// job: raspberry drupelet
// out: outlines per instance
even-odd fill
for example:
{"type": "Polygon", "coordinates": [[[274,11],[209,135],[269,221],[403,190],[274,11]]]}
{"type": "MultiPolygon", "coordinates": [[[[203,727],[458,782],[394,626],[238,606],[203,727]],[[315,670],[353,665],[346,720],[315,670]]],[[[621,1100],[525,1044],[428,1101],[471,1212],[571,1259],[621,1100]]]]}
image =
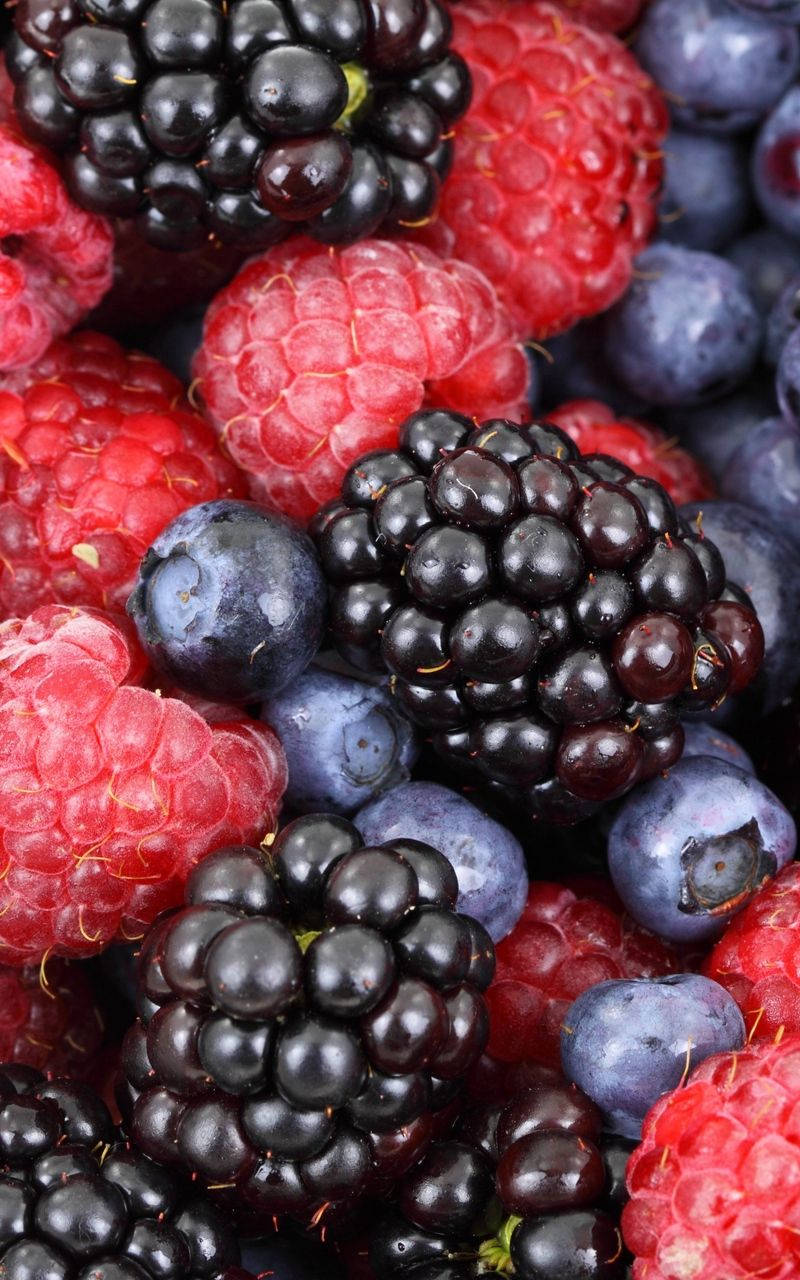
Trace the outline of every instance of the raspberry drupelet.
{"type": "Polygon", "coordinates": [[[259,840],[273,829],[287,778],[283,751],[269,727],[231,710],[227,718],[210,724],[186,703],[141,686],[146,665],[128,621],[90,610],[53,605],[0,625],[0,723],[4,750],[0,797],[0,840],[4,857],[0,888],[0,959],[13,965],[39,961],[48,954],[89,957],[116,939],[135,940],[158,912],[180,900],[185,880],[193,864],[223,840],[259,840]]]}
{"type": "Polygon", "coordinates": [[[231,462],[224,457],[208,424],[188,406],[179,381],[151,357],[121,348],[113,339],[97,333],[81,332],[55,342],[32,367],[0,378],[0,435],[4,443],[0,458],[0,618],[24,614],[41,605],[56,602],[122,609],[134,583],[139,562],[147,547],[176,514],[197,503],[243,492],[243,484],[231,462]]]}

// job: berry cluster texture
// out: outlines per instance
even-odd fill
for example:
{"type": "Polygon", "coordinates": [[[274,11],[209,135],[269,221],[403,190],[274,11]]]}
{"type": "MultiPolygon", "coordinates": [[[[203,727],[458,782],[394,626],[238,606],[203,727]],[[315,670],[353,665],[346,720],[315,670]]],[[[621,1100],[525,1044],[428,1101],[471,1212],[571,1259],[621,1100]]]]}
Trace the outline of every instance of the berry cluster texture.
{"type": "Polygon", "coordinates": [[[431,215],[453,151],[447,134],[470,102],[470,75],[462,58],[450,52],[451,20],[440,0],[351,0],[345,5],[321,5],[314,0],[237,0],[229,6],[213,0],[136,0],[112,6],[97,0],[19,0],[7,58],[18,116],[28,135],[60,152],[73,197],[87,209],[120,217],[135,216],[142,235],[163,248],[194,249],[211,235],[255,250],[276,242],[299,224],[326,243],[339,243],[372,234],[378,227],[412,225],[431,215]]]}
{"type": "Polygon", "coordinates": [[[242,492],[242,480],[220,451],[212,428],[186,403],[180,382],[153,358],[123,349],[106,335],[84,331],[54,343],[33,367],[0,378],[0,598],[0,618],[24,615],[39,606],[55,602],[122,609],[135,581],[138,565],[149,544],[178,513],[197,503],[242,492]]]}
{"type": "Polygon", "coordinates": [[[603,453],[617,458],[639,474],[654,479],[666,490],[677,505],[710,497],[713,492],[710,478],[696,458],[656,426],[634,419],[619,416],[607,405],[598,400],[582,399],[568,402],[548,413],[548,420],[566,431],[584,454],[603,453]]]}
{"type": "Polygon", "coordinates": [[[69,196],[62,177],[40,148],[30,143],[19,131],[13,119],[8,119],[0,102],[0,186],[3,196],[0,206],[0,371],[18,369],[39,358],[53,338],[59,337],[81,321],[101,300],[112,282],[113,235],[107,220],[78,207],[69,196]]]}
{"type": "Polygon", "coordinates": [[[759,620],[738,589],[729,589],[722,557],[698,525],[684,523],[664,488],[607,455],[581,455],[568,435],[548,422],[519,427],[499,419],[478,425],[459,415],[431,409],[409,417],[399,433],[399,449],[367,454],[349,469],[339,498],[319,512],[312,526],[331,588],[331,633],[340,653],[357,666],[389,670],[394,692],[409,717],[432,734],[436,752],[467,775],[497,784],[534,815],[570,822],[675,763],[683,748],[680,713],[713,707],[754,679],[764,652],[759,620]]]}
{"type": "Polygon", "coordinates": [[[498,946],[496,976],[486,994],[491,1030],[488,1051],[496,1060],[510,1062],[533,1061],[556,1067],[560,1064],[560,1038],[566,1010],[581,993],[597,983],[628,978],[646,978],[680,972],[685,968],[678,954],[664,942],[637,925],[615,900],[605,881],[575,884],[537,881],[531,884],[525,908],[515,928],[498,946]]]}
{"type": "Polygon", "coordinates": [[[586,1280],[621,1280],[627,1264],[617,1220],[625,1199],[624,1168],[633,1143],[602,1132],[602,1115],[587,1096],[553,1072],[515,1090],[510,1102],[496,1101],[467,1111],[452,1137],[436,1143],[399,1184],[396,1208],[372,1232],[369,1250],[375,1276],[385,1280],[471,1280],[490,1274],[512,1274],[522,1280],[552,1280],[555,1276],[586,1280]]]}
{"type": "Polygon", "coordinates": [[[485,416],[499,414],[515,417],[524,411],[529,373],[527,361],[493,287],[478,271],[461,262],[441,259],[424,247],[371,239],[341,251],[327,250],[303,238],[250,261],[225,290],[217,294],[207,312],[203,341],[194,363],[197,391],[232,457],[249,477],[252,496],[303,521],[335,493],[349,464],[367,449],[394,446],[401,421],[428,400],[485,416]]]}
{"type": "Polygon", "coordinates": [[[702,1280],[706,1277],[770,1276],[771,1280],[793,1280],[800,1269],[800,1137],[800,1037],[795,1035],[747,1046],[742,1052],[715,1054],[693,1072],[685,1085],[657,1102],[645,1121],[642,1143],[632,1155],[626,1179],[631,1198],[621,1217],[625,1241],[634,1255],[633,1280],[702,1280]]]}
{"type": "Polygon", "coordinates": [[[0,625],[0,726],[4,745],[0,797],[0,840],[4,857],[0,892],[0,957],[13,965],[40,960],[48,953],[85,956],[97,953],[115,939],[137,939],[159,911],[180,901],[186,876],[197,860],[226,840],[259,840],[273,828],[286,781],[285,758],[270,728],[231,710],[227,719],[210,724],[184,702],[140,686],[145,666],[130,623],[95,611],[52,605],[0,625]]]}
{"type": "Polygon", "coordinates": [[[747,906],[729,925],[705,963],[704,971],[728,990],[742,1010],[752,1040],[771,1038],[782,1032],[800,1033],[800,864],[791,861],[747,906]]]}
{"type": "Polygon", "coordinates": [[[267,858],[260,850],[240,846],[220,849],[195,868],[187,883],[186,906],[157,923],[144,941],[140,961],[139,1019],[126,1036],[122,1061],[127,1080],[119,1099],[133,1138],[150,1157],[170,1159],[242,1213],[262,1223],[285,1216],[318,1223],[331,1203],[352,1203],[368,1192],[379,1196],[423,1153],[433,1134],[433,1117],[458,1097],[462,1079],[485,1047],[489,1020],[481,993],[493,976],[494,951],[487,933],[478,923],[454,911],[458,881],[448,860],[430,846],[411,840],[365,848],[356,828],[341,817],[310,815],[295,820],[278,835],[267,858]]]}
{"type": "Polygon", "coordinates": [[[173,1176],[120,1139],[105,1105],[90,1089],[67,1079],[49,1079],[30,1068],[9,1063],[0,1067],[0,1271],[7,1280],[165,1280],[168,1276],[191,1280],[233,1280],[240,1248],[230,1228],[207,1202],[183,1188],[173,1176]]]}
{"type": "Polygon", "coordinates": [[[587,28],[555,5],[534,0],[516,0],[500,8],[491,0],[469,0],[454,7],[455,45],[469,63],[475,84],[472,106],[457,131],[454,162],[434,221],[419,234],[441,253],[456,256],[484,271],[497,287],[522,332],[542,338],[560,332],[582,318],[604,310],[623,293],[631,278],[633,256],[646,244],[654,226],[662,167],[661,145],[667,130],[667,109],[658,88],[616,37],[587,28]]]}
{"type": "Polygon", "coordinates": [[[52,957],[45,966],[17,968],[5,965],[0,966],[0,1061],[29,1065],[52,1074],[62,1074],[79,1077],[90,1068],[103,1040],[104,1026],[87,975],[78,965],[52,957]]]}

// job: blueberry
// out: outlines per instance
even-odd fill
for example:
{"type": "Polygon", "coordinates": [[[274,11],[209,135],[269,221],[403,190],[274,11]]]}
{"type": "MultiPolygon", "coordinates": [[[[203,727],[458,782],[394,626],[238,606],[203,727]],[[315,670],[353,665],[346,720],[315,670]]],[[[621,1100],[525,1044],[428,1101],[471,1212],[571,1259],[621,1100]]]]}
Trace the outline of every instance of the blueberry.
{"type": "Polygon", "coordinates": [[[262,716],[278,733],[287,757],[290,778],[285,800],[298,812],[332,812],[348,815],[387,788],[407,780],[418,753],[417,732],[400,712],[388,689],[356,678],[312,667],[263,705],[262,716]]]}
{"type": "Polygon", "coordinates": [[[613,376],[603,355],[598,321],[587,321],[547,341],[545,345],[547,356],[539,356],[537,365],[542,381],[542,402],[546,410],[573,399],[597,399],[612,407],[619,416],[637,416],[646,411],[648,403],[623,388],[613,376]]]}
{"type": "Polygon", "coordinates": [[[794,275],[800,273],[800,243],[773,227],[760,227],[745,235],[730,247],[726,255],[744,274],[750,294],[759,312],[766,315],[774,304],[782,290],[794,275]]]}
{"type": "Polygon", "coordinates": [[[728,0],[734,7],[752,15],[790,23],[800,23],[800,0],[728,0]]]}
{"type": "Polygon", "coordinates": [[[783,348],[791,335],[800,327],[800,274],[792,277],[782,291],[768,314],[766,326],[763,356],[766,363],[773,367],[778,365],[783,348]]]}
{"type": "Polygon", "coordinates": [[[733,737],[714,726],[701,721],[683,721],[684,736],[683,759],[696,756],[711,756],[735,765],[746,772],[755,775],[755,768],[749,755],[733,737]]]}
{"type": "Polygon", "coordinates": [[[785,418],[796,426],[800,425],[800,333],[794,332],[787,340],[781,352],[777,368],[776,387],[779,406],[785,418]]]}
{"type": "Polygon", "coordinates": [[[601,1108],[610,1131],[637,1139],[646,1113],[662,1094],[678,1087],[689,1071],[714,1053],[742,1048],[746,1039],[743,1016],[730,994],[716,982],[696,974],[685,973],[662,978],[603,981],[587,989],[571,1004],[564,1017],[561,1036],[561,1056],[565,1074],[601,1108]]]}
{"type": "Polygon", "coordinates": [[[671,408],[661,417],[662,425],[672,434],[679,436],[681,443],[703,463],[716,480],[720,477],[729,459],[738,446],[762,420],[774,414],[777,405],[772,387],[766,383],[751,381],[742,389],[705,405],[689,408],[671,408]]]}
{"type": "Polygon", "coordinates": [[[751,774],[723,760],[705,755],[682,759],[670,772],[637,789],[624,800],[609,831],[608,848],[609,868],[615,887],[630,913],[641,925],[674,942],[706,941],[717,936],[730,918],[748,902],[755,892],[793,857],[796,841],[795,822],[774,794],[751,774]]]}
{"type": "Polygon", "coordinates": [[[128,608],[154,667],[182,687],[222,699],[252,701],[277,693],[303,671],[319,648],[324,626],[326,591],[316,552],[308,536],[287,519],[253,503],[223,499],[192,507],[171,522],[145,554],[128,608]]]}
{"type": "Polygon", "coordinates": [[[604,348],[611,370],[631,392],[658,405],[693,405],[720,396],[743,381],[752,369],[761,344],[761,325],[741,273],[722,257],[672,244],[655,243],[636,258],[636,276],[627,294],[606,315],[604,326],[604,348]]]}
{"type": "MultiPolygon", "coordinates": [[[[729,461],[720,481],[720,491],[723,497],[755,508],[784,535],[800,544],[800,426],[780,418],[771,418],[760,424],[741,443],[729,461]]],[[[797,365],[800,376],[800,346],[792,339],[798,355],[797,365]]],[[[800,383],[798,389],[798,410],[800,410],[800,383]]]]}
{"type": "Polygon", "coordinates": [[[403,838],[421,840],[434,846],[448,857],[456,870],[460,891],[456,909],[479,920],[497,943],[514,927],[524,907],[528,886],[528,879],[521,846],[511,833],[463,797],[443,786],[431,782],[416,781],[401,785],[372,801],[357,813],[353,820],[368,845],[403,838]]]}
{"type": "Polygon", "coordinates": [[[798,171],[800,156],[800,87],[792,87],[784,96],[762,125],[753,148],[752,173],[755,196],[766,219],[790,235],[797,237],[800,233],[800,175],[798,171]]]}
{"type": "Polygon", "coordinates": [[[673,127],[664,144],[664,183],[659,209],[659,232],[661,239],[682,244],[689,248],[710,251],[721,250],[741,234],[748,222],[751,202],[748,173],[748,153],[738,139],[699,134],[673,127]]]}
{"type": "Polygon", "coordinates": [[[692,521],[700,516],[702,529],[719,549],[727,565],[732,567],[737,582],[750,594],[765,635],[765,656],[762,669],[753,688],[752,697],[760,699],[763,710],[773,710],[788,695],[800,678],[800,647],[797,642],[800,625],[800,577],[795,573],[787,573],[787,566],[797,565],[797,548],[759,512],[735,502],[720,501],[686,504],[680,512],[692,521]]]}
{"type": "Polygon", "coordinates": [[[725,0],[656,0],[646,9],[635,47],[640,61],[669,95],[674,118],[680,123],[708,132],[731,133],[748,128],[767,112],[796,75],[800,53],[797,34],[791,27],[767,22],[731,9],[725,0]]]}

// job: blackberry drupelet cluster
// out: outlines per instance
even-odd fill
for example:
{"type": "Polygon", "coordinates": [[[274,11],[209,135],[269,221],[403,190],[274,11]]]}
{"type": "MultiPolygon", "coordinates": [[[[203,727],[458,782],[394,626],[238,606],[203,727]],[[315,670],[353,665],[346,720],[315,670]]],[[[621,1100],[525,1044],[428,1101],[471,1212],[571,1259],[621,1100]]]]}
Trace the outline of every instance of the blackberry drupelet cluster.
{"type": "Polygon", "coordinates": [[[87,1087],[62,1078],[48,1081],[35,1069],[14,1064],[0,1065],[0,1272],[5,1280],[225,1280],[238,1273],[239,1251],[237,1239],[208,1202],[192,1192],[188,1195],[172,1175],[126,1142],[118,1140],[106,1105],[87,1087]]]}
{"type": "Polygon", "coordinates": [[[395,695],[412,720],[431,732],[436,752],[471,777],[491,781],[537,816],[570,823],[676,762],[683,747],[680,715],[717,705],[752,681],[764,651],[762,630],[745,593],[728,583],[722,557],[698,524],[686,525],[663,487],[604,454],[582,456],[567,434],[547,422],[520,427],[502,419],[476,424],[450,411],[428,410],[411,416],[400,429],[398,450],[369,453],[349,468],[339,498],[320,510],[311,525],[332,591],[331,635],[342,657],[361,668],[389,669],[395,695]]]}
{"type": "Polygon", "coordinates": [[[495,958],[490,938],[478,923],[454,911],[458,885],[451,863],[432,847],[409,840],[366,849],[354,825],[337,816],[311,815],[294,820],[275,840],[269,855],[243,846],[221,849],[197,866],[187,884],[186,907],[158,922],[142,944],[139,1019],[127,1035],[122,1058],[127,1080],[119,1100],[135,1141],[153,1158],[173,1161],[256,1225],[284,1216],[318,1224],[333,1204],[352,1204],[366,1192],[381,1194],[422,1154],[433,1137],[437,1112],[446,1113],[488,1037],[488,1016],[481,992],[491,980],[495,958]]]}
{"type": "Polygon", "coordinates": [[[479,1275],[512,1273],[520,1280],[622,1280],[627,1262],[617,1222],[625,1201],[625,1168],[635,1144],[612,1135],[601,1135],[602,1119],[594,1104],[576,1088],[550,1074],[503,1104],[488,1104],[467,1112],[454,1138],[437,1142],[399,1184],[395,1208],[377,1225],[370,1242],[370,1261],[380,1280],[471,1280],[479,1275]]]}
{"type": "Polygon", "coordinates": [[[239,0],[227,5],[220,0],[19,0],[6,56],[19,118],[28,135],[63,154],[69,189],[78,203],[95,212],[137,219],[141,234],[161,248],[192,249],[210,236],[252,250],[273,244],[298,224],[324,243],[346,243],[385,227],[416,225],[430,217],[453,151],[448,131],[468,105],[471,88],[466,63],[450,50],[451,20],[441,0],[239,0]]]}

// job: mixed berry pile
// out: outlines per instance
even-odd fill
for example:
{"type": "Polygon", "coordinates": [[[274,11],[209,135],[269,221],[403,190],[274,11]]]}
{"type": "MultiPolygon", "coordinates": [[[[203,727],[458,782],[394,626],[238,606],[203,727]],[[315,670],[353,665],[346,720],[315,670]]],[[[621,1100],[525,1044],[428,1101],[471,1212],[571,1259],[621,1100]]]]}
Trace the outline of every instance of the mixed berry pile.
{"type": "Polygon", "coordinates": [[[12,0],[0,23],[0,1280],[796,1280],[800,1273],[800,263],[800,0],[12,0]]]}

